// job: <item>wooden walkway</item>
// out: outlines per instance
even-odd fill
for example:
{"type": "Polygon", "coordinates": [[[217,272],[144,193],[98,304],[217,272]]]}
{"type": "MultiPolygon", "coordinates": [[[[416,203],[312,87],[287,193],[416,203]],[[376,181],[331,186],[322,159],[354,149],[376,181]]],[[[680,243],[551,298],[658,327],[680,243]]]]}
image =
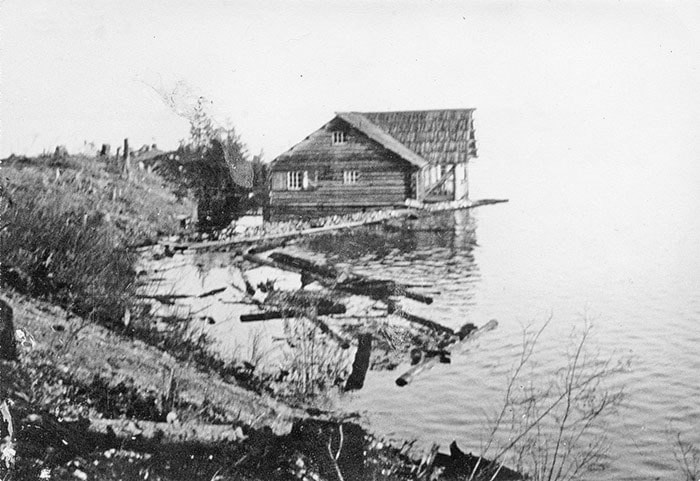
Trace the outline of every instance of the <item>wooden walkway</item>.
{"type": "Polygon", "coordinates": [[[187,243],[175,243],[161,240],[160,244],[168,246],[171,250],[213,250],[241,245],[246,245],[276,240],[291,239],[298,237],[313,235],[339,230],[380,223],[414,214],[418,211],[435,212],[441,211],[470,209],[486,205],[508,202],[508,199],[485,199],[474,201],[464,200],[433,203],[423,203],[409,199],[406,201],[407,208],[385,211],[387,215],[378,215],[366,219],[335,224],[321,227],[317,227],[272,234],[263,234],[245,237],[238,237],[217,241],[207,241],[187,243]]]}

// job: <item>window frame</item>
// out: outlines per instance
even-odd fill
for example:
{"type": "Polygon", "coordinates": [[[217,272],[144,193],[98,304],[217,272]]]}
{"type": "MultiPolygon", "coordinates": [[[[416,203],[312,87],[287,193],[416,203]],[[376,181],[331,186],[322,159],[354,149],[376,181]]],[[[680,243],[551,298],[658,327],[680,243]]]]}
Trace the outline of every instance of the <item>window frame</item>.
{"type": "Polygon", "coordinates": [[[341,145],[347,143],[348,139],[348,136],[346,131],[340,130],[336,130],[332,131],[332,144],[335,145],[341,145]]]}
{"type": "Polygon", "coordinates": [[[287,190],[294,191],[304,190],[304,180],[306,177],[306,171],[287,171],[287,177],[286,181],[287,190]]]}
{"type": "Polygon", "coordinates": [[[357,170],[344,170],[343,173],[343,185],[355,185],[358,183],[359,175],[359,171],[357,170]]]}

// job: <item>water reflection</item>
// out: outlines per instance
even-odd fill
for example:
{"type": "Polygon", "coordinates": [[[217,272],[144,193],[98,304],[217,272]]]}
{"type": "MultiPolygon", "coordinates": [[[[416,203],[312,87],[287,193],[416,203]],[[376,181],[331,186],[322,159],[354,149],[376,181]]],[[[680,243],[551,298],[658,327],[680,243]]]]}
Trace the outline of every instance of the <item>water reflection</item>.
{"type": "MultiPolygon", "coordinates": [[[[402,219],[383,224],[363,227],[344,232],[319,236],[303,240],[298,247],[322,260],[364,275],[388,279],[412,285],[435,298],[435,303],[430,306],[430,318],[450,326],[457,326],[464,322],[465,307],[469,305],[474,295],[475,283],[479,278],[479,270],[474,255],[474,249],[476,245],[476,221],[467,210],[431,214],[412,219],[402,219]]],[[[417,315],[426,306],[415,306],[417,315]]]]}

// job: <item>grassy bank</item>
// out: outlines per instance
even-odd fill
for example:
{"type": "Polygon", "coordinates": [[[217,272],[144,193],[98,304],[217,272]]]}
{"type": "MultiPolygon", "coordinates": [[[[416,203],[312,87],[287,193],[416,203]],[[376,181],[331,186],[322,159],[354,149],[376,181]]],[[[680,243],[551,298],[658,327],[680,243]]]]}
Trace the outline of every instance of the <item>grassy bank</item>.
{"type": "Polygon", "coordinates": [[[133,300],[136,287],[136,272],[132,269],[136,257],[131,247],[154,242],[159,236],[177,233],[179,229],[178,217],[192,214],[193,204],[186,198],[176,198],[171,191],[171,187],[155,174],[137,170],[124,176],[117,167],[95,158],[75,157],[56,159],[46,157],[37,159],[12,158],[2,161],[3,190],[2,215],[2,230],[0,234],[0,259],[3,283],[28,294],[56,302],[88,318],[107,323],[118,323],[134,305],[133,300]]]}

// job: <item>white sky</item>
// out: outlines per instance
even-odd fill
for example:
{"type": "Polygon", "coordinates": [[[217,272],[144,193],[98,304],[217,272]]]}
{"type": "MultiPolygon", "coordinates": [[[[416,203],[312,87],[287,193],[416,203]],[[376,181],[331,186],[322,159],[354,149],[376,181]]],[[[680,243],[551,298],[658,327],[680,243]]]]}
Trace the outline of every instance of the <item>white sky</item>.
{"type": "Polygon", "coordinates": [[[188,136],[188,124],[161,101],[155,90],[178,93],[183,106],[200,94],[212,101],[212,112],[222,125],[230,119],[254,154],[263,148],[268,161],[328,121],[335,111],[476,107],[481,157],[494,160],[571,154],[573,161],[598,162],[621,156],[632,166],[642,157],[648,166],[700,154],[700,2],[547,2],[307,1],[303,2],[165,1],[3,0],[0,4],[1,128],[0,158],[13,153],[32,155],[64,143],[73,152],[87,140],[116,146],[127,136],[133,146],[156,142],[167,149],[188,136]]]}

